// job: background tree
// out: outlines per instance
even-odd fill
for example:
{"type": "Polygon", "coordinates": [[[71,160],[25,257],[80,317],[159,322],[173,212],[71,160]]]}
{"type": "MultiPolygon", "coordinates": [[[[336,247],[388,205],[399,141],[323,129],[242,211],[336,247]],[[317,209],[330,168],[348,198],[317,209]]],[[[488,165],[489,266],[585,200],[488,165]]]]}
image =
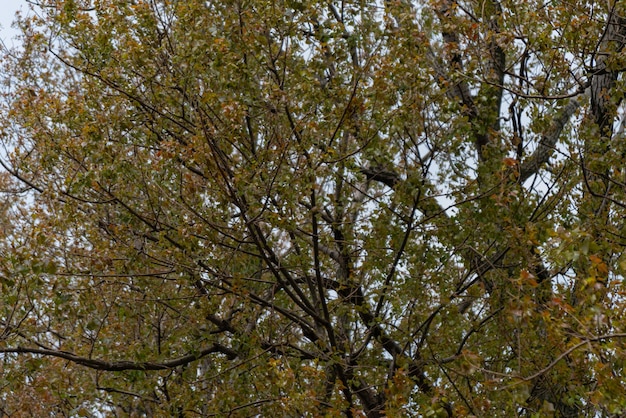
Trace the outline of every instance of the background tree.
{"type": "Polygon", "coordinates": [[[0,131],[3,145],[1,272],[0,409],[6,415],[207,416],[619,416],[626,413],[624,324],[625,208],[623,80],[626,15],[623,2],[499,1],[353,1],[40,0],[16,23],[22,31],[20,48],[4,51],[0,131]]]}

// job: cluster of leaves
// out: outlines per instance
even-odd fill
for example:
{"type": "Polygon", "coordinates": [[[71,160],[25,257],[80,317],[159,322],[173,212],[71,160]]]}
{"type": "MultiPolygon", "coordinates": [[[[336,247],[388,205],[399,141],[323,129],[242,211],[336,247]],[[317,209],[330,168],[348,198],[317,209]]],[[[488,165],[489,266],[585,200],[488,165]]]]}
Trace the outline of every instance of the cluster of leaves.
{"type": "Polygon", "coordinates": [[[2,222],[0,249],[0,411],[6,415],[59,416],[401,416],[615,416],[626,413],[623,275],[626,271],[624,142],[622,107],[626,9],[622,2],[475,0],[353,1],[41,0],[15,22],[22,32],[19,48],[5,51],[1,64],[2,222]]]}

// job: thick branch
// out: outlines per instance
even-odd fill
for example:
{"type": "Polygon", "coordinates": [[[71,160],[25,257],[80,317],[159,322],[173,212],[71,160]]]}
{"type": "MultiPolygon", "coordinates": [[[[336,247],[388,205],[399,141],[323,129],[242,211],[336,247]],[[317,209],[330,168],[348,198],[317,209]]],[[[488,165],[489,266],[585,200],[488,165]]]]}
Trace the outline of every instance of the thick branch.
{"type": "Polygon", "coordinates": [[[519,181],[523,183],[527,179],[538,172],[540,166],[549,161],[549,159],[556,145],[557,141],[565,126],[580,105],[579,101],[575,99],[571,99],[568,103],[553,120],[549,129],[543,136],[536,150],[521,166],[520,171],[519,181]]]}
{"type": "Polygon", "coordinates": [[[611,69],[607,68],[607,60],[611,54],[619,52],[624,48],[626,37],[626,19],[617,15],[615,10],[610,10],[607,25],[596,54],[594,58],[596,71],[594,73],[591,83],[591,110],[593,114],[595,122],[600,130],[601,135],[609,137],[612,132],[613,126],[613,115],[610,108],[612,99],[609,95],[610,90],[614,87],[619,71],[616,69],[611,69]]]}
{"type": "Polygon", "coordinates": [[[10,353],[31,354],[55,357],[63,359],[92,369],[108,371],[115,371],[136,370],[149,371],[170,369],[188,364],[214,353],[220,353],[226,355],[230,360],[234,359],[239,355],[235,351],[220,344],[215,344],[210,347],[204,349],[196,353],[189,354],[181,357],[161,362],[139,362],[120,360],[122,361],[108,361],[95,359],[79,356],[70,352],[48,349],[29,347],[0,348],[0,353],[10,353]]]}
{"type": "Polygon", "coordinates": [[[386,170],[379,166],[374,167],[362,168],[361,171],[366,176],[367,180],[376,181],[381,183],[393,189],[400,180],[400,176],[396,173],[390,170],[386,170]]]}

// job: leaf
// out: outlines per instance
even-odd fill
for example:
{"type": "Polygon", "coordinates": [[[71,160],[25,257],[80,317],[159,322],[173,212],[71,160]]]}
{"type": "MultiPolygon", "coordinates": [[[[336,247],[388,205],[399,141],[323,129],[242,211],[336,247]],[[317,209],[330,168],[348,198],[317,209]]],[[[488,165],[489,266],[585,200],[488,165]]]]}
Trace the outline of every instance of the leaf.
{"type": "Polygon", "coordinates": [[[622,285],[626,192],[620,187],[623,156],[620,135],[624,26],[620,13],[601,2],[405,1],[144,1],[35,2],[16,20],[20,43],[2,52],[0,223],[2,409],[7,415],[68,416],[110,411],[131,416],[380,416],[449,416],[517,416],[523,410],[545,415],[626,416],[621,322],[626,306],[622,285]]]}
{"type": "Polygon", "coordinates": [[[504,164],[509,167],[513,167],[517,166],[518,162],[516,159],[508,157],[507,157],[503,159],[504,164]]]}

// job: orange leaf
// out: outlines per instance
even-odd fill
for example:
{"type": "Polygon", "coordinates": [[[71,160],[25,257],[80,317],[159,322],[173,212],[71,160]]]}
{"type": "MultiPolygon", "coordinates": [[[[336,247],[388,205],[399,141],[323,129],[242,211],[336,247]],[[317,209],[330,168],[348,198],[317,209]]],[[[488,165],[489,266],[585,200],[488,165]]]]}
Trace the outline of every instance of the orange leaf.
{"type": "Polygon", "coordinates": [[[517,161],[517,160],[513,158],[507,157],[508,158],[504,158],[503,161],[506,166],[511,167],[516,166],[518,162],[517,161]]]}
{"type": "Polygon", "coordinates": [[[591,255],[590,254],[589,259],[594,265],[598,265],[598,264],[602,263],[602,259],[596,255],[591,255]]]}

